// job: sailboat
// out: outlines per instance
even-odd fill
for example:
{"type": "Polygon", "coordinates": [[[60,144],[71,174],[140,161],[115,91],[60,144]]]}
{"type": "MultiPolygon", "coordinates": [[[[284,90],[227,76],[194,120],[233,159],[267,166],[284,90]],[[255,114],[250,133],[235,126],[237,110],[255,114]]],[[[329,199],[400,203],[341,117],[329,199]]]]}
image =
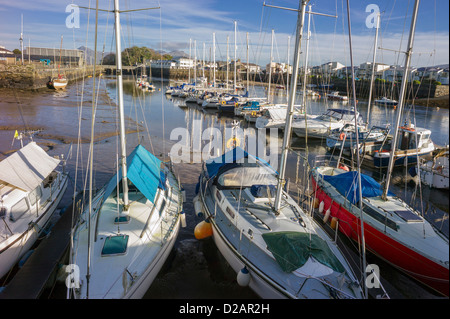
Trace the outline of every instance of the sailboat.
{"type": "MultiPolygon", "coordinates": [[[[71,251],[71,263],[78,266],[80,282],[69,289],[74,299],[119,299],[142,298],[165,262],[176,240],[184,214],[182,214],[182,195],[180,185],[169,163],[162,162],[139,144],[127,158],[124,119],[123,90],[121,72],[117,72],[117,86],[120,122],[121,167],[105,186],[94,196],[90,194],[91,199],[88,207],[83,212],[73,230],[73,247],[71,251]]],[[[114,0],[116,49],[116,65],[118,70],[122,69],[119,8],[118,0],[114,0]]]]}
{"type": "Polygon", "coordinates": [[[49,86],[56,90],[65,89],[66,85],[67,87],[68,82],[67,78],[62,74],[60,72],[61,59],[62,51],[62,47],[63,37],[61,36],[60,55],[60,60],[58,66],[58,77],[56,78],[51,78],[53,79],[49,82],[49,86]]]}
{"type": "MultiPolygon", "coordinates": [[[[364,236],[366,248],[412,277],[442,294],[448,296],[449,292],[449,241],[443,234],[429,223],[418,211],[411,207],[389,190],[390,179],[395,160],[394,153],[396,146],[398,128],[404,101],[407,75],[405,74],[402,83],[399,102],[396,126],[389,158],[388,173],[384,187],[367,175],[359,174],[360,185],[356,182],[358,178],[358,172],[341,169],[339,164],[333,165],[329,163],[317,163],[312,171],[311,176],[315,197],[325,213],[338,220],[340,231],[358,243],[364,236]],[[363,223],[364,235],[361,231],[363,223]],[[362,211],[358,205],[362,205],[362,211]]],[[[405,64],[405,71],[409,66],[419,1],[415,0],[405,64]]]]}
{"type": "MultiPolygon", "coordinates": [[[[7,158],[0,162],[0,216],[1,220],[0,233],[0,278],[4,276],[29,250],[46,227],[66,191],[68,183],[68,175],[65,169],[66,160],[60,160],[50,156],[35,142],[31,141],[7,158]],[[58,167],[62,164],[62,169],[58,167]]],[[[18,134],[16,130],[16,137],[22,137],[22,133],[18,134]]]]}
{"type": "MultiPolygon", "coordinates": [[[[237,273],[238,285],[248,286],[262,298],[322,299],[335,298],[363,298],[362,289],[347,262],[336,245],[328,236],[296,203],[282,187],[286,162],[286,156],[289,134],[285,134],[280,174],[265,161],[237,147],[216,158],[205,162],[199,179],[198,194],[194,199],[194,207],[198,216],[203,215],[206,219],[196,226],[196,238],[200,239],[212,235],[216,245],[229,264],[237,273]]],[[[301,42],[303,20],[307,1],[302,0],[299,12],[297,26],[296,50],[289,103],[289,108],[293,110],[299,62],[298,54],[301,42]]],[[[288,112],[285,131],[289,132],[292,112],[288,112]]]]}

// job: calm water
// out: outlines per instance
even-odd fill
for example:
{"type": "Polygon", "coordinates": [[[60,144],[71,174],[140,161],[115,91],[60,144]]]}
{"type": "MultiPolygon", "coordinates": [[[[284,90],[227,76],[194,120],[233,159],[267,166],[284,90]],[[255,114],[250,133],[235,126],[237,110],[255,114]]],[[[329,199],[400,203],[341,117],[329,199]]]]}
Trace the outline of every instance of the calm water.
{"type": "MultiPolygon", "coordinates": [[[[218,128],[221,133],[231,129],[236,119],[211,111],[205,112],[196,105],[186,106],[183,99],[172,99],[163,93],[166,83],[154,82],[157,88],[155,93],[135,94],[133,80],[124,81],[125,114],[130,118],[126,123],[129,133],[127,139],[128,153],[140,141],[147,149],[162,159],[168,159],[168,154],[175,145],[193,145],[193,151],[188,157],[194,163],[176,163],[175,168],[187,193],[187,201],[184,206],[187,218],[187,227],[181,229],[176,246],[164,268],[146,294],[145,298],[258,298],[250,289],[239,287],[236,282],[236,275],[217,250],[212,240],[197,241],[194,237],[194,228],[201,220],[195,216],[192,203],[199,174],[201,169],[199,149],[203,149],[209,141],[204,138],[201,145],[199,132],[211,127],[218,128]],[[176,132],[188,132],[189,136],[184,141],[176,132]]],[[[37,93],[27,93],[9,94],[0,101],[0,156],[5,157],[10,150],[19,148],[18,142],[11,146],[14,129],[26,127],[30,129],[41,130],[33,139],[46,145],[51,155],[68,154],[72,141],[71,156],[67,164],[73,181],[65,194],[61,206],[68,205],[75,189],[83,189],[85,183],[88,143],[83,143],[78,147],[76,142],[79,135],[84,142],[89,139],[91,132],[92,92],[92,79],[88,79],[83,87],[81,82],[71,85],[63,92],[44,90],[37,93]]],[[[94,154],[95,188],[101,188],[114,173],[117,158],[118,138],[114,133],[117,128],[117,108],[115,104],[115,80],[106,78],[99,83],[95,130],[96,141],[94,154]]],[[[447,235],[449,231],[448,214],[448,192],[422,187],[422,205],[419,196],[414,196],[416,184],[405,177],[405,170],[400,168],[395,170],[391,190],[424,213],[427,219],[447,235]]],[[[383,278],[383,284],[392,298],[436,298],[434,295],[374,256],[367,255],[368,262],[378,264],[383,278]]],[[[449,111],[445,109],[426,108],[417,106],[406,108],[406,114],[415,119],[417,126],[431,128],[433,141],[439,145],[449,144],[449,111]]],[[[389,108],[372,106],[370,123],[376,125],[394,121],[395,111],[389,108]]],[[[302,170],[297,172],[297,156],[291,153],[288,160],[288,179],[304,184],[308,180],[302,170]]],[[[321,100],[307,102],[307,111],[311,114],[319,114],[331,107],[348,107],[337,102],[331,103],[321,100]]],[[[308,143],[309,159],[311,165],[315,156],[326,153],[325,141],[312,141],[308,143]]],[[[303,157],[305,153],[304,139],[293,137],[292,145],[303,157]]],[[[252,126],[241,119],[234,127],[245,129],[249,136],[257,135],[252,126]]],[[[64,284],[56,284],[50,298],[65,298],[64,284]]],[[[266,88],[256,86],[250,89],[250,96],[265,96],[266,88]]],[[[274,101],[285,102],[286,98],[284,91],[275,90],[274,101]]],[[[269,142],[277,144],[275,149],[280,151],[282,143],[282,134],[276,136],[269,142]]],[[[367,114],[367,103],[359,102],[358,109],[366,120],[367,114]]],[[[379,172],[363,171],[379,180],[383,177],[379,172]]],[[[295,193],[296,187],[290,186],[291,191],[295,193]]]]}

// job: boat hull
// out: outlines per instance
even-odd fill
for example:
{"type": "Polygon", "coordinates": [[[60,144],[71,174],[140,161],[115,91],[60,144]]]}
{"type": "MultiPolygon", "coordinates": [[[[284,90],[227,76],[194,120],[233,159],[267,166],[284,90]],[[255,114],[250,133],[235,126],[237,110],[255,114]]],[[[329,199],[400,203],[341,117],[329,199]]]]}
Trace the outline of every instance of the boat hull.
{"type": "MultiPolygon", "coordinates": [[[[364,236],[367,249],[380,257],[415,279],[443,294],[449,296],[449,269],[429,259],[385,234],[384,232],[377,229],[364,222],[364,236]]],[[[315,196],[320,202],[324,201],[324,212],[330,208],[330,216],[338,218],[339,224],[339,231],[356,242],[360,244],[361,232],[361,220],[345,208],[335,201],[323,190],[319,186],[313,176],[312,181],[313,189],[315,189],[315,196]]]]}
{"type": "Polygon", "coordinates": [[[47,209],[41,215],[35,222],[36,226],[28,228],[28,230],[16,236],[12,237],[8,240],[2,243],[0,247],[0,278],[4,276],[30,249],[36,241],[38,237],[47,226],[49,221],[59,204],[67,188],[68,183],[68,179],[67,175],[63,175],[63,178],[60,183],[61,186],[58,194],[47,209]]]}
{"type": "Polygon", "coordinates": [[[179,231],[180,227],[180,217],[178,220],[171,235],[168,239],[164,246],[165,246],[155,258],[151,265],[150,265],[137,283],[133,284],[132,289],[129,290],[123,299],[142,299],[146,293],[163,266],[172,250],[178,236],[179,231]]]}
{"type": "MultiPolygon", "coordinates": [[[[384,168],[388,167],[389,161],[389,152],[381,152],[381,154],[378,153],[373,156],[373,161],[374,167],[379,168],[384,168]]],[[[416,164],[417,162],[417,155],[415,154],[414,154],[406,156],[405,154],[404,156],[398,155],[395,156],[394,166],[403,166],[406,164],[410,165],[411,164],[416,164]]],[[[429,152],[420,153],[419,156],[424,156],[429,155],[432,153],[431,151],[429,152]]]]}

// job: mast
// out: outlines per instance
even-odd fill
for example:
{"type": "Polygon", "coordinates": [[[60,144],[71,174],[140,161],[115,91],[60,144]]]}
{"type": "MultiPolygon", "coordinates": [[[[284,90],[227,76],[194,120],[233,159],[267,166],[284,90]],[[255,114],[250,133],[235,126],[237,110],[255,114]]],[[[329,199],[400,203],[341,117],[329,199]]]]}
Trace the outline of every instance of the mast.
{"type": "Polygon", "coordinates": [[[215,53],[215,33],[213,33],[213,72],[214,70],[213,75],[213,87],[216,88],[216,70],[215,53]]]}
{"type": "Polygon", "coordinates": [[[291,134],[290,134],[292,122],[293,114],[294,102],[296,94],[297,81],[298,77],[298,72],[300,57],[300,52],[303,29],[306,5],[310,0],[300,0],[299,3],[300,8],[298,12],[296,34],[295,52],[294,57],[293,74],[291,78],[290,92],[288,100],[288,105],[286,115],[286,122],[285,126],[282,150],[280,168],[280,174],[278,179],[277,190],[274,208],[276,214],[278,214],[281,205],[282,189],[282,184],[284,180],[288,152],[288,148],[290,144],[291,134]]]}
{"type": "Polygon", "coordinates": [[[191,63],[190,65],[191,57],[191,48],[192,40],[190,37],[189,42],[189,63],[188,80],[188,84],[192,83],[191,82],[191,63]]]}
{"type": "Polygon", "coordinates": [[[357,171],[358,177],[359,199],[360,197],[359,204],[360,216],[361,238],[362,253],[363,263],[363,267],[362,271],[364,280],[365,296],[367,299],[368,293],[368,288],[366,284],[366,260],[365,243],[364,226],[364,222],[362,206],[362,197],[361,174],[360,165],[359,142],[359,134],[357,117],[356,94],[356,90],[353,59],[352,48],[351,28],[349,0],[347,0],[347,13],[349,36],[349,44],[351,65],[352,87],[353,102],[355,129],[356,136],[357,154],[357,171]]]}
{"type": "Polygon", "coordinates": [[[127,214],[129,206],[128,193],[127,171],[126,152],[125,124],[124,117],[123,87],[122,70],[122,62],[120,33],[120,28],[119,5],[118,0],[114,0],[115,33],[116,47],[116,67],[117,89],[119,108],[120,133],[121,155],[122,180],[123,194],[123,209],[122,213],[127,214]]]}
{"type": "Polygon", "coordinates": [[[203,53],[202,68],[202,77],[205,78],[205,42],[203,42],[203,53]]]}
{"type": "Polygon", "coordinates": [[[237,66],[236,68],[237,58],[237,35],[236,37],[237,29],[237,22],[235,19],[234,24],[234,90],[235,92],[237,88],[236,77],[236,72],[237,66]]]}
{"type": "Polygon", "coordinates": [[[229,54],[228,56],[229,50],[228,52],[229,46],[229,36],[227,36],[227,50],[226,67],[226,88],[228,92],[228,85],[229,69],[229,64],[228,66],[229,58],[229,54]]]}
{"type": "Polygon", "coordinates": [[[196,81],[197,83],[197,75],[196,71],[197,67],[197,53],[196,48],[197,50],[196,44],[196,40],[194,40],[194,82],[197,86],[196,81]]]}
{"type": "Polygon", "coordinates": [[[372,71],[370,85],[368,101],[368,107],[367,124],[369,124],[370,112],[371,103],[373,86],[374,82],[375,73],[375,69],[376,53],[377,49],[378,35],[380,19],[380,14],[378,11],[377,15],[376,26],[375,25],[376,31],[374,43],[374,48],[372,66],[372,71]]]}
{"type": "Polygon", "coordinates": [[[247,62],[247,94],[248,96],[249,86],[249,35],[247,31],[246,36],[246,44],[247,54],[246,58],[247,62]]]}
{"type": "Polygon", "coordinates": [[[287,55],[287,73],[286,84],[287,94],[287,98],[288,100],[289,92],[289,70],[290,52],[290,36],[288,36],[288,40],[287,55]]]}
{"type": "Polygon", "coordinates": [[[98,0],[96,0],[95,32],[94,47],[94,53],[93,76],[93,88],[92,105],[91,128],[91,136],[89,158],[89,210],[88,227],[87,225],[88,233],[88,248],[87,259],[86,282],[86,298],[89,299],[89,293],[90,273],[91,255],[92,251],[91,238],[91,227],[92,205],[92,201],[93,195],[92,191],[93,187],[93,155],[94,136],[95,120],[95,116],[96,76],[96,66],[97,48],[98,14],[98,0]]]}
{"type": "Polygon", "coordinates": [[[58,79],[60,76],[60,66],[62,59],[62,49],[63,37],[61,34],[61,38],[60,51],[60,59],[58,67],[58,79]]]}
{"type": "MultiPolygon", "coordinates": [[[[270,96],[271,80],[272,68],[273,44],[274,33],[274,29],[272,29],[271,42],[270,60],[269,63],[269,75],[268,92],[268,102],[270,102],[270,96]]],[[[303,29],[303,26],[302,27],[303,29]]]]}
{"type": "Polygon", "coordinates": [[[404,70],[404,74],[402,80],[397,113],[396,122],[394,128],[394,134],[391,148],[386,181],[384,187],[382,198],[386,200],[393,168],[395,159],[394,157],[397,146],[398,132],[398,127],[399,127],[402,114],[402,110],[404,105],[404,100],[409,69],[413,46],[415,29],[419,4],[419,0],[415,0],[412,18],[411,22],[410,31],[407,49],[405,53],[406,56],[405,61],[404,70]]]}
{"type": "Polygon", "coordinates": [[[24,60],[23,43],[23,14],[21,14],[21,30],[20,37],[19,41],[20,39],[21,51],[21,59],[22,65],[24,64],[24,60]]]}

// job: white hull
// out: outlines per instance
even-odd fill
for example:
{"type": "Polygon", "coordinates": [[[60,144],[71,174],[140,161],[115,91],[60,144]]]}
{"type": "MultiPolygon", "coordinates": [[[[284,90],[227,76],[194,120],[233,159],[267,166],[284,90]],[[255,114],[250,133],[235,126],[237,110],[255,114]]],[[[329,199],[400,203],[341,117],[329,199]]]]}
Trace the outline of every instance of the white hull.
{"type": "Polygon", "coordinates": [[[25,255],[33,245],[42,231],[47,225],[62,198],[63,195],[67,188],[68,180],[67,174],[66,176],[65,174],[59,185],[58,192],[52,199],[44,209],[40,216],[35,220],[36,226],[30,228],[24,232],[13,236],[2,242],[0,246],[0,278],[7,274],[10,269],[25,255]]]}
{"type": "Polygon", "coordinates": [[[165,247],[161,249],[159,255],[155,258],[154,262],[150,265],[139,281],[133,285],[133,289],[126,294],[123,299],[142,299],[145,294],[149,288],[160,271],[162,267],[167,259],[176,241],[179,232],[180,224],[180,219],[178,219],[173,232],[170,238],[165,244],[165,247]]]}

